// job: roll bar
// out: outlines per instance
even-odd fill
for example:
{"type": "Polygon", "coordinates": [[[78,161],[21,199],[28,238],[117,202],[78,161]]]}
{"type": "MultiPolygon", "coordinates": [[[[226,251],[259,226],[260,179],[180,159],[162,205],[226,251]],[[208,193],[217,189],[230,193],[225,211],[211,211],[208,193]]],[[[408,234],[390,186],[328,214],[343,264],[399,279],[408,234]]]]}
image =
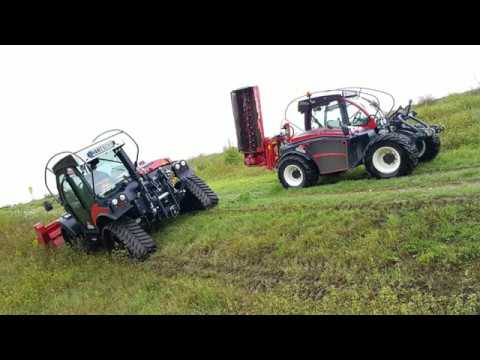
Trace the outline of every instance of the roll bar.
{"type": "Polygon", "coordinates": [[[343,87],[341,88],[326,90],[317,91],[310,93],[307,95],[303,95],[295,98],[288,103],[285,109],[284,114],[284,122],[288,122],[287,116],[287,112],[291,105],[296,102],[308,96],[316,95],[321,94],[326,94],[334,92],[340,92],[342,96],[347,97],[353,96],[362,98],[372,104],[372,99],[368,99],[364,96],[368,96],[374,99],[378,105],[378,109],[386,114],[380,107],[380,102],[377,95],[374,93],[379,93],[387,96],[391,99],[392,103],[391,107],[387,113],[389,113],[394,109],[395,105],[395,101],[394,97],[390,93],[380,90],[371,88],[363,87],[343,87]],[[347,92],[351,92],[352,94],[348,96],[347,92]]]}
{"type": "Polygon", "coordinates": [[[137,142],[133,139],[133,137],[126,132],[120,129],[111,129],[106,131],[105,131],[96,136],[92,141],[93,144],[90,145],[90,146],[102,141],[113,137],[121,134],[125,134],[135,145],[137,150],[136,157],[134,165],[137,166],[139,154],[139,146],[137,142]],[[101,140],[97,140],[106,134],[107,134],[115,131],[116,133],[106,137],[101,140]]]}

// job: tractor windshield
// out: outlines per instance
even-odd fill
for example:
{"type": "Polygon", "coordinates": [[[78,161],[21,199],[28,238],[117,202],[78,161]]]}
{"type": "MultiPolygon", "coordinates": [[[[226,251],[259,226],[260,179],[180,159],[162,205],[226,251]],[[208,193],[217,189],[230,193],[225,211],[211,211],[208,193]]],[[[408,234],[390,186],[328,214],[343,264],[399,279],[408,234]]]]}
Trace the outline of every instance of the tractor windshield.
{"type": "Polygon", "coordinates": [[[117,190],[119,184],[129,177],[129,173],[127,169],[120,159],[119,159],[114,150],[109,150],[88,163],[90,171],[85,176],[85,178],[94,189],[96,195],[103,197],[107,196],[117,190]],[[93,173],[93,187],[92,184],[92,171],[93,173]]]}

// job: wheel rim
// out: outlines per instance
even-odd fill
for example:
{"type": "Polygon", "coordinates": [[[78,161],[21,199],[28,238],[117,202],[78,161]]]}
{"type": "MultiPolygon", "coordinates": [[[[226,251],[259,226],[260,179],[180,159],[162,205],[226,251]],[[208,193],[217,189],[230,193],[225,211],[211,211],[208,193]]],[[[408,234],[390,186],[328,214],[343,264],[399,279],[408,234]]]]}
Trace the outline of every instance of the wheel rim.
{"type": "Polygon", "coordinates": [[[286,182],[289,186],[294,187],[301,185],[303,181],[304,177],[303,171],[302,170],[299,166],[292,164],[285,166],[284,173],[284,178],[286,182]]]}
{"type": "Polygon", "coordinates": [[[425,140],[419,140],[417,143],[417,147],[419,152],[418,156],[419,158],[423,156],[426,150],[426,145],[425,140]]]}
{"type": "Polygon", "coordinates": [[[373,155],[373,159],[372,159],[374,167],[379,171],[386,174],[390,174],[395,172],[399,169],[401,161],[400,155],[398,151],[392,147],[381,147],[377,149],[373,155]]]}

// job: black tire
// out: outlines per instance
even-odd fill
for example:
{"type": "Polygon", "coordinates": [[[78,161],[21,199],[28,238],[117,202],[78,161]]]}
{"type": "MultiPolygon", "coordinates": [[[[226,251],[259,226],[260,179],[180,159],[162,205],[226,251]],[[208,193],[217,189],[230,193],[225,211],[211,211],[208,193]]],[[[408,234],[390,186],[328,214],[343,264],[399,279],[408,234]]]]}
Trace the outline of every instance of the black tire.
{"type": "Polygon", "coordinates": [[[280,161],[278,168],[278,177],[280,182],[284,188],[299,188],[308,187],[314,185],[318,182],[319,174],[316,165],[311,161],[305,159],[300,156],[292,155],[288,155],[280,161]],[[302,180],[298,180],[298,184],[295,184],[296,181],[292,181],[292,178],[302,180]]]}
{"type": "Polygon", "coordinates": [[[182,181],[185,187],[186,192],[185,196],[182,200],[180,205],[181,209],[181,213],[186,213],[192,211],[209,209],[215,207],[218,203],[219,200],[217,194],[211,190],[209,186],[201,179],[197,175],[192,175],[187,178],[183,179],[182,181]]]}
{"type": "Polygon", "coordinates": [[[366,169],[371,176],[378,178],[389,178],[407,175],[411,173],[418,164],[418,150],[416,144],[409,136],[399,133],[388,133],[377,137],[368,144],[365,153],[364,162],[366,169]],[[388,166],[388,161],[400,161],[396,169],[391,172],[376,166],[376,163],[378,166],[378,160],[374,160],[374,156],[378,157],[382,150],[379,150],[382,148],[388,152],[388,148],[392,148],[396,150],[397,154],[399,155],[399,159],[392,155],[390,156],[389,160],[385,160],[388,154],[384,155],[383,160],[388,166]],[[394,160],[390,160],[392,156],[394,160]]]}
{"type": "Polygon", "coordinates": [[[103,234],[107,237],[107,241],[111,250],[115,244],[126,249],[130,257],[141,261],[145,260],[152,253],[156,251],[156,245],[150,235],[145,232],[141,226],[131,219],[124,219],[126,220],[113,221],[107,224],[103,229],[103,234]]]}
{"type": "Polygon", "coordinates": [[[427,137],[425,140],[425,144],[426,146],[425,151],[419,160],[423,162],[431,161],[432,160],[439,154],[441,146],[440,137],[435,135],[431,137],[427,137]]]}
{"type": "Polygon", "coordinates": [[[432,160],[437,156],[440,151],[441,144],[440,141],[440,137],[437,135],[430,136],[422,139],[418,137],[415,133],[408,131],[402,131],[401,133],[411,138],[411,140],[415,142],[419,153],[419,162],[426,162],[432,160]]]}

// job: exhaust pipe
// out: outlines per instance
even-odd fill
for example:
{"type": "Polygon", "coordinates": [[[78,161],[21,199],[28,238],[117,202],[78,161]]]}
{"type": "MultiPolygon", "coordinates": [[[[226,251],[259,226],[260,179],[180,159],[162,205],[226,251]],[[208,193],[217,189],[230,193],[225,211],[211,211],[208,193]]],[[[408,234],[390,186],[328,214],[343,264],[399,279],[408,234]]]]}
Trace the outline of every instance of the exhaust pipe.
{"type": "Polygon", "coordinates": [[[258,86],[250,86],[231,91],[231,95],[232,107],[236,131],[238,148],[240,152],[244,153],[244,163],[248,166],[258,166],[266,165],[265,154],[265,141],[259,93],[258,86]]]}

